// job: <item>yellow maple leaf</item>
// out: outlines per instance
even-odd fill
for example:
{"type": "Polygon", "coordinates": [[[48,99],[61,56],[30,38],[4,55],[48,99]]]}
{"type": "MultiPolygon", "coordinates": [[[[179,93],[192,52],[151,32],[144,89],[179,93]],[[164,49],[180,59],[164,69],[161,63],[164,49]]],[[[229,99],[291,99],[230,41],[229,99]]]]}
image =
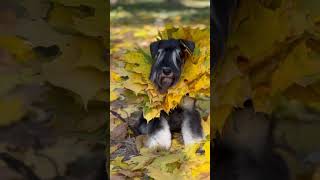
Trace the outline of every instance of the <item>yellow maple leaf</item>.
{"type": "Polygon", "coordinates": [[[196,180],[198,179],[205,174],[208,174],[206,176],[200,179],[210,179],[210,175],[208,173],[210,172],[210,142],[209,137],[205,142],[202,148],[204,150],[204,154],[198,154],[197,152],[200,146],[200,144],[194,144],[186,147],[184,151],[187,158],[187,161],[183,164],[182,168],[181,168],[185,177],[188,177],[188,179],[196,180]]]}
{"type": "Polygon", "coordinates": [[[271,86],[272,90],[271,90],[273,94],[279,92],[286,90],[289,86],[295,83],[299,84],[304,78],[309,77],[315,77],[320,74],[320,54],[311,50],[307,47],[306,42],[303,42],[297,46],[279,66],[279,68],[273,73],[272,78],[271,86]]]}
{"type": "Polygon", "coordinates": [[[122,169],[126,169],[130,166],[127,163],[123,162],[123,158],[124,158],[123,156],[119,156],[117,157],[110,162],[110,164],[113,166],[110,166],[111,175],[112,174],[113,174],[117,173],[117,169],[121,168],[122,169]]]}

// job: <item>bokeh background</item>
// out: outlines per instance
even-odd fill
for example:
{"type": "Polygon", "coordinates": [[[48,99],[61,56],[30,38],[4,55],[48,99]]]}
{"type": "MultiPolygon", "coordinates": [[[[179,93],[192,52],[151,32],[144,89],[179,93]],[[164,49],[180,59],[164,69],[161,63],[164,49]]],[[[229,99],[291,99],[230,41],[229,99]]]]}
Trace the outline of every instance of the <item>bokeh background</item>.
{"type": "Polygon", "coordinates": [[[105,174],[105,148],[107,123],[105,118],[109,115],[106,111],[107,103],[107,88],[108,70],[106,49],[108,48],[108,12],[107,1],[103,0],[91,1],[78,0],[74,1],[48,0],[1,0],[0,5],[0,154],[0,179],[105,179],[100,175],[105,174]]]}
{"type": "Polygon", "coordinates": [[[185,1],[171,0],[111,0],[110,24],[111,50],[111,60],[116,60],[121,54],[127,50],[138,46],[141,47],[148,47],[151,41],[155,40],[158,30],[162,28],[167,24],[171,24],[176,26],[185,25],[183,26],[202,27],[209,26],[210,22],[209,14],[210,16],[210,2],[207,0],[189,0],[185,1]]]}

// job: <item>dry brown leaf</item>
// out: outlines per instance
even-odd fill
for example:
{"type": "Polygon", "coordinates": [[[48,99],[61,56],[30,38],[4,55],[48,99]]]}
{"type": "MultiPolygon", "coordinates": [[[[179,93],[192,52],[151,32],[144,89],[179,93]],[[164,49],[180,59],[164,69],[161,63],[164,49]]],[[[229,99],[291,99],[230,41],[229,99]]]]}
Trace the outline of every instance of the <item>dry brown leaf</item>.
{"type": "Polygon", "coordinates": [[[113,129],[110,135],[110,138],[113,140],[119,140],[117,141],[124,140],[126,138],[128,131],[128,127],[127,123],[123,123],[119,125],[113,129]]]}

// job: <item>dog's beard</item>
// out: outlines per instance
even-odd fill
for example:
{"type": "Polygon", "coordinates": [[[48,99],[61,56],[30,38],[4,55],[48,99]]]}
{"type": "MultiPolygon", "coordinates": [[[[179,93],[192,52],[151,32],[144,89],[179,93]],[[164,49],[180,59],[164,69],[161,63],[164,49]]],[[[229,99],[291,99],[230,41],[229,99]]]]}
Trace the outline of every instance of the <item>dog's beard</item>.
{"type": "Polygon", "coordinates": [[[155,71],[154,71],[151,76],[151,77],[154,76],[154,77],[155,78],[151,79],[153,83],[157,86],[159,92],[162,94],[167,92],[169,88],[175,85],[179,79],[180,74],[176,74],[174,73],[171,77],[165,76],[163,76],[161,72],[155,71]]]}
{"type": "Polygon", "coordinates": [[[160,93],[164,93],[167,92],[168,89],[173,86],[176,82],[175,78],[176,79],[174,76],[170,77],[163,77],[160,73],[159,78],[159,84],[161,88],[159,88],[160,93]]]}

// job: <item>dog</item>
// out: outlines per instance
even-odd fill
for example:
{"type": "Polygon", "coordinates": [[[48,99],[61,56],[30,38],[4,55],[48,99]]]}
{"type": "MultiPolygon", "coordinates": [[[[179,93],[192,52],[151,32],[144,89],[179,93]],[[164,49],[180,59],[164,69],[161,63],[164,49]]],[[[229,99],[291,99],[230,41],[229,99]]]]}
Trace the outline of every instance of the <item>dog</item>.
{"type": "MultiPolygon", "coordinates": [[[[168,114],[163,111],[161,111],[159,118],[152,119],[149,123],[141,116],[138,123],[138,129],[141,134],[147,134],[147,138],[146,147],[152,148],[169,149],[171,145],[172,132],[181,132],[183,137],[184,144],[187,145],[201,141],[203,138],[203,132],[201,124],[201,117],[195,106],[196,100],[186,95],[182,100],[179,106],[173,110],[168,114]]],[[[149,77],[152,83],[156,86],[158,91],[162,94],[167,93],[168,89],[174,86],[180,79],[183,66],[186,60],[193,52],[195,48],[195,43],[189,40],[179,39],[171,39],[167,40],[159,40],[150,44],[150,52],[153,60],[154,60],[149,77]]]]}
{"type": "Polygon", "coordinates": [[[179,39],[171,39],[167,40],[161,40],[154,42],[150,43],[150,50],[152,58],[154,62],[152,66],[150,75],[150,79],[157,88],[160,93],[162,94],[166,93],[168,89],[172,87],[179,81],[182,70],[183,65],[187,57],[193,53],[195,47],[195,43],[191,41],[187,40],[179,39]]]}
{"type": "Polygon", "coordinates": [[[204,137],[201,123],[201,119],[200,114],[196,108],[195,104],[197,100],[186,95],[182,100],[179,106],[173,110],[168,114],[163,111],[161,111],[159,118],[153,118],[148,124],[146,120],[142,114],[138,121],[137,128],[140,134],[147,134],[147,139],[145,144],[147,148],[159,149],[164,149],[168,150],[171,146],[172,132],[181,132],[182,134],[184,144],[188,145],[202,141],[204,137]]]}

